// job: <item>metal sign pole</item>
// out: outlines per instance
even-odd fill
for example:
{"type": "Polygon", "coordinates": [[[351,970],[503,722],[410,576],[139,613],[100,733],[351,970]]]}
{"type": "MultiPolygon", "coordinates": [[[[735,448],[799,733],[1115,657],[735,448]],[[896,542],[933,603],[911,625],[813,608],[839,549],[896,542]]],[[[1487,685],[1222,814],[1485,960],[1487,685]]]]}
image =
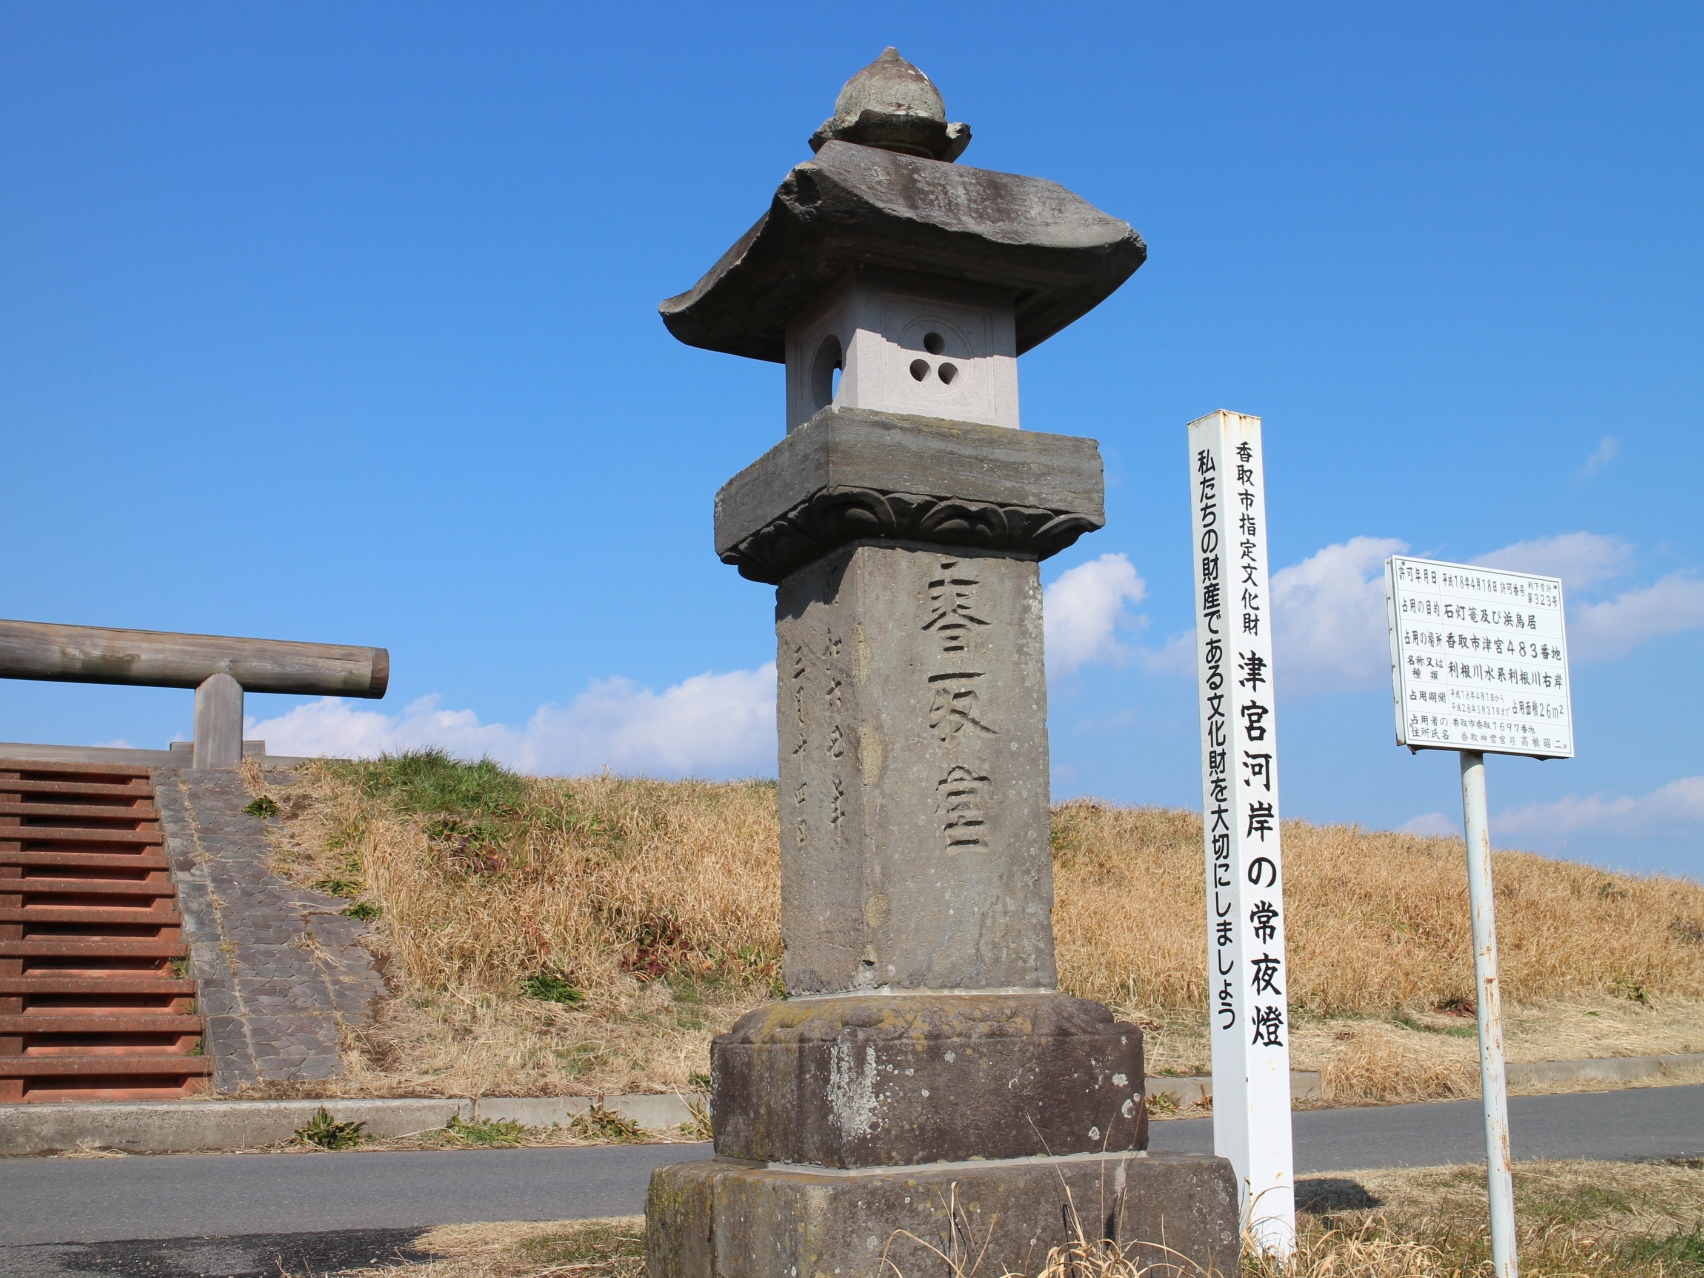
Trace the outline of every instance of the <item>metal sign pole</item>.
{"type": "Polygon", "coordinates": [[[1503,1032],[1497,962],[1490,841],[1488,827],[1484,756],[1480,751],[1462,750],[1460,759],[1477,995],[1476,999],[1494,1278],[1518,1278],[1503,1032]]]}
{"type": "Polygon", "coordinates": [[[1451,749],[1459,752],[1469,881],[1494,1278],[1518,1278],[1508,1114],[1484,767],[1487,752],[1548,759],[1575,755],[1562,583],[1559,578],[1395,555],[1385,563],[1397,743],[1412,749],[1451,749]]]}

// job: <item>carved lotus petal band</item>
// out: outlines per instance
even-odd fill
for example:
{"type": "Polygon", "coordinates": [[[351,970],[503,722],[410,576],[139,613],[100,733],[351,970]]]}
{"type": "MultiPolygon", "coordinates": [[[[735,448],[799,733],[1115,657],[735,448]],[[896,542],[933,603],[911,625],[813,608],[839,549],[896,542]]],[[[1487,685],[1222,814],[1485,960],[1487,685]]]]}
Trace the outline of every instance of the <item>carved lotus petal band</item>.
{"type": "Polygon", "coordinates": [[[1022,506],[977,502],[957,498],[833,485],[819,490],[721,555],[722,561],[736,567],[744,578],[776,585],[792,572],[851,542],[870,539],[900,540],[1032,554],[1043,560],[1072,545],[1081,535],[1099,529],[1105,521],[1084,514],[1022,506]]]}

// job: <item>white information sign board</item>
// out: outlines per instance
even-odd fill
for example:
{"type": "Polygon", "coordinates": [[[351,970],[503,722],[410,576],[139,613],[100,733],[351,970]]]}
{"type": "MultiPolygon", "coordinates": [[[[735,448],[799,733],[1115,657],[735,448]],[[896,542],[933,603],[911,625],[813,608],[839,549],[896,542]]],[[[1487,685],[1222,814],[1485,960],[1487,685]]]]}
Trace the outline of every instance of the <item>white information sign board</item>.
{"type": "Polygon", "coordinates": [[[1406,746],[1558,758],[1573,758],[1574,749],[1561,582],[1558,578],[1395,556],[1386,562],[1387,593],[1397,741],[1406,746]]]}
{"type": "Polygon", "coordinates": [[[1245,1223],[1263,1249],[1288,1257],[1294,1245],[1294,1196],[1285,933],[1269,581],[1260,418],[1221,411],[1189,424],[1201,728],[1215,1152],[1231,1161],[1241,1186],[1245,1223]]]}

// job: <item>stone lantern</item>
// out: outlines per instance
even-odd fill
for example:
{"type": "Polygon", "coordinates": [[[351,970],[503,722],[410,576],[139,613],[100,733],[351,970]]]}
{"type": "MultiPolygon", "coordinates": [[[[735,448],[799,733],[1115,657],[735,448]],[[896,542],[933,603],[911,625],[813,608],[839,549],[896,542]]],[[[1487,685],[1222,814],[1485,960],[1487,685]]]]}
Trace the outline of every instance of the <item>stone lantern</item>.
{"type": "Polygon", "coordinates": [[[1019,430],[1017,358],[1097,305],[1142,265],[1147,249],[1129,226],[1049,181],[954,165],[969,139],[926,76],[890,49],[843,87],[834,114],[811,139],[816,158],[792,169],[759,220],[692,290],[661,304],[668,330],[691,345],[786,365],[786,437],[722,488],[715,506],[715,550],[747,578],[777,586],[779,776],[785,1000],[745,1015],[711,1050],[715,1158],[658,1169],[646,1209],[651,1278],[876,1276],[885,1253],[907,1274],[937,1271],[934,1254],[981,1255],[988,1273],[1039,1268],[1049,1248],[1076,1238],[1160,1245],[1203,1265],[1236,1265],[1237,1193],[1227,1162],[1207,1156],[1147,1153],[1142,1033],[1098,1004],[1056,990],[1040,562],[1104,525],[1102,465],[1094,440],[1019,430]]]}

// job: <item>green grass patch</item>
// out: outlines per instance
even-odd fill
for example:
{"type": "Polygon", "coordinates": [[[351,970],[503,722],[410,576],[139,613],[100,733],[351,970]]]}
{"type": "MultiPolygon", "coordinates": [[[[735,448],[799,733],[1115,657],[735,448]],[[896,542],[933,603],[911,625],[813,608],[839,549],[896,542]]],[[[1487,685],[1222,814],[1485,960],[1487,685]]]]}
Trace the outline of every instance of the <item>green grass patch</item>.
{"type": "Polygon", "coordinates": [[[368,921],[379,918],[382,912],[378,905],[368,902],[358,902],[342,911],[345,916],[359,920],[368,921]]]}
{"type": "Polygon", "coordinates": [[[269,796],[262,796],[255,799],[244,807],[243,811],[249,815],[262,818],[278,817],[282,810],[279,804],[269,796]]]}
{"type": "Polygon", "coordinates": [[[613,1143],[639,1143],[647,1140],[643,1130],[632,1120],[599,1104],[574,1117],[569,1124],[570,1131],[583,1139],[603,1141],[613,1143]]]}
{"type": "Polygon", "coordinates": [[[1654,1267],[1660,1265],[1662,1272],[1675,1278],[1697,1278],[1704,1275],[1704,1230],[1696,1228],[1685,1232],[1677,1232],[1661,1238],[1639,1239],[1624,1245],[1619,1251],[1620,1258],[1638,1264],[1654,1267]]]}
{"type": "Polygon", "coordinates": [[[330,1150],[354,1148],[368,1139],[364,1132],[365,1122],[338,1122],[325,1107],[317,1108],[309,1123],[295,1130],[295,1137],[304,1144],[330,1150]]]}
{"type": "Polygon", "coordinates": [[[526,779],[486,757],[474,763],[455,759],[440,747],[383,755],[375,760],[351,761],[337,765],[367,795],[385,799],[398,811],[425,814],[455,814],[465,816],[509,816],[527,801],[526,779]]]}
{"type": "Polygon", "coordinates": [[[465,1122],[457,1116],[452,1116],[443,1130],[463,1145],[490,1147],[510,1147],[519,1144],[526,1130],[522,1124],[509,1120],[499,1119],[465,1122]]]}
{"type": "Polygon", "coordinates": [[[1477,1026],[1444,1025],[1430,1024],[1422,1022],[1406,1012],[1400,1012],[1391,1018],[1394,1024],[1419,1032],[1437,1034],[1454,1037],[1472,1039],[1477,1037],[1477,1026]]]}
{"type": "Polygon", "coordinates": [[[564,1048],[556,1049],[554,1054],[561,1068],[569,1077],[578,1077],[605,1063],[606,1057],[602,1044],[594,1041],[581,1041],[564,1048]]]}
{"type": "Polygon", "coordinates": [[[1569,1223],[1591,1222],[1607,1216],[1632,1213],[1638,1205],[1635,1196],[1621,1188],[1593,1185],[1572,1187],[1558,1193],[1541,1184],[1522,1185],[1526,1192],[1521,1195],[1528,1210],[1548,1219],[1569,1223]]]}
{"type": "Polygon", "coordinates": [[[521,991],[526,997],[567,1005],[575,1005],[583,1000],[585,992],[556,974],[544,973],[528,978],[522,982],[521,991]]]}

